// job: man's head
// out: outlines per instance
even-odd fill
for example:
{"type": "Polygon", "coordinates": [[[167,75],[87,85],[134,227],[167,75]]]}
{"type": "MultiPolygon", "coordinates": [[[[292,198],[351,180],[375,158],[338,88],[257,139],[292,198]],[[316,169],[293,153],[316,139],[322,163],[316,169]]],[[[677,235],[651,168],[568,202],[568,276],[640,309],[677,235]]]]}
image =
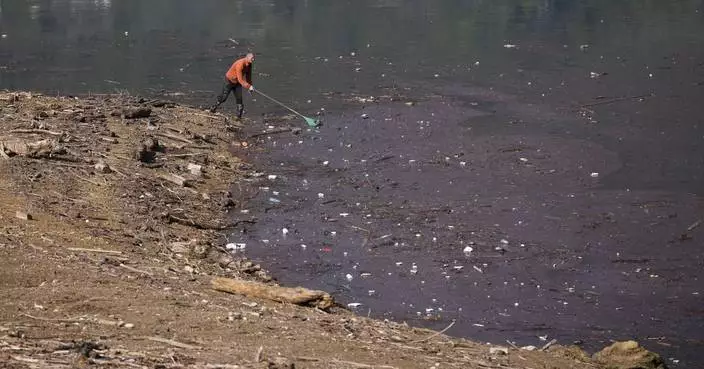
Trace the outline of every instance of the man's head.
{"type": "Polygon", "coordinates": [[[246,60],[251,63],[255,60],[255,55],[252,53],[248,53],[246,56],[246,60]]]}

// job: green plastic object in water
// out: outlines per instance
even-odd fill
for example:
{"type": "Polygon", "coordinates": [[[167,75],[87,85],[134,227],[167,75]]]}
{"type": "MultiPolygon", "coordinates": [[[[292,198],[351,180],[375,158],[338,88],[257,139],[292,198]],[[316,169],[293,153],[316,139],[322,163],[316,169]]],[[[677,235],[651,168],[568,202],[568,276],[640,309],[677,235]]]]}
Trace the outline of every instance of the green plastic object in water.
{"type": "Polygon", "coordinates": [[[317,128],[320,124],[320,120],[308,117],[303,115],[292,108],[275,99],[260,91],[255,89],[256,92],[277,104],[283,107],[304,119],[307,125],[312,128],[317,128]]]}
{"type": "Polygon", "coordinates": [[[309,127],[314,128],[318,127],[320,125],[320,121],[317,119],[307,117],[303,117],[309,127]]]}

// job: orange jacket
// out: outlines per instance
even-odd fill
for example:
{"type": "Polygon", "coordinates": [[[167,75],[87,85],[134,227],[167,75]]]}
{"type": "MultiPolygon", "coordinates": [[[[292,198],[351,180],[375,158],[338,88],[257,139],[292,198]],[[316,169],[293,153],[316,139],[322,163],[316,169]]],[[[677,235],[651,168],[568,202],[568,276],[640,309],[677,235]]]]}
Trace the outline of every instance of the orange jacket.
{"type": "Polygon", "coordinates": [[[245,58],[242,58],[235,61],[232,65],[227,72],[225,76],[227,80],[234,84],[238,83],[246,89],[250,89],[252,81],[251,79],[252,73],[252,63],[245,58]]]}

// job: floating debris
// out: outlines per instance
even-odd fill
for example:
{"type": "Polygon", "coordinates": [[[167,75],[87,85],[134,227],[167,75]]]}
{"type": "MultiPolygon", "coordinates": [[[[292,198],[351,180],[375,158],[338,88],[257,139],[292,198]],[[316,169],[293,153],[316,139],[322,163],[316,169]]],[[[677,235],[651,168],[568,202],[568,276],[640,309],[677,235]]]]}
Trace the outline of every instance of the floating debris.
{"type": "Polygon", "coordinates": [[[246,247],[246,243],[228,243],[226,246],[227,251],[228,250],[235,251],[240,251],[245,249],[246,247]]]}

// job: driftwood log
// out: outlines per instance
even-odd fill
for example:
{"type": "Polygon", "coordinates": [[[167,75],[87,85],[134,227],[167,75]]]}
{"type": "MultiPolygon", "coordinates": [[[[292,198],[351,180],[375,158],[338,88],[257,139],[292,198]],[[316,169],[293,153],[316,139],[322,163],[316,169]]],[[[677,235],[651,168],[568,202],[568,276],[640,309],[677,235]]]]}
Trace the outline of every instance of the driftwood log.
{"type": "Polygon", "coordinates": [[[211,283],[213,289],[224,292],[243,295],[249,297],[266,299],[279,302],[290,303],[298,305],[315,307],[325,310],[330,308],[335,305],[333,298],[327,292],[306,289],[301,287],[293,288],[289,288],[255,282],[230,279],[218,277],[213,279],[211,283]]]}
{"type": "Polygon", "coordinates": [[[6,158],[10,155],[17,155],[37,158],[49,156],[58,146],[57,141],[45,139],[47,140],[33,141],[35,142],[19,140],[0,141],[0,150],[2,150],[2,156],[6,158]]]}

